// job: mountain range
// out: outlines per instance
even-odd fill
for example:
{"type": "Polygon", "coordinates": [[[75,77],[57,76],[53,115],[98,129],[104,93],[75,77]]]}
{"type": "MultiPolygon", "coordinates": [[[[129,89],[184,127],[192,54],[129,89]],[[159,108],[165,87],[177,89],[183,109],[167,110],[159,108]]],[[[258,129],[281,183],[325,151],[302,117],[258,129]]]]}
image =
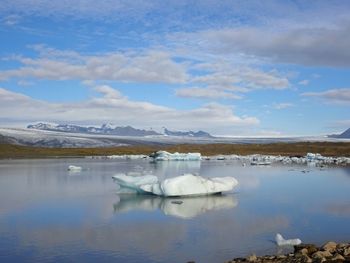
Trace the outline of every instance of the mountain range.
{"type": "Polygon", "coordinates": [[[199,130],[201,131],[195,132],[191,131],[187,132],[177,131],[171,131],[166,128],[164,128],[164,135],[171,136],[191,137],[196,137],[209,138],[213,138],[213,136],[206,132],[199,130]]]}
{"type": "Polygon", "coordinates": [[[348,129],[342,133],[337,135],[337,134],[330,135],[327,137],[334,138],[339,138],[346,139],[350,139],[350,128],[348,129]]]}
{"type": "Polygon", "coordinates": [[[153,130],[147,130],[134,128],[130,126],[120,127],[122,126],[115,126],[111,124],[104,124],[100,127],[92,127],[94,126],[86,127],[77,125],[67,124],[55,124],[39,122],[35,124],[31,124],[27,126],[28,129],[45,130],[49,131],[64,132],[74,133],[93,134],[111,135],[122,136],[133,136],[137,137],[154,136],[159,136],[164,135],[169,136],[184,137],[207,138],[213,138],[213,136],[206,132],[202,131],[192,132],[194,131],[171,131],[164,127],[164,133],[159,133],[153,130]]]}

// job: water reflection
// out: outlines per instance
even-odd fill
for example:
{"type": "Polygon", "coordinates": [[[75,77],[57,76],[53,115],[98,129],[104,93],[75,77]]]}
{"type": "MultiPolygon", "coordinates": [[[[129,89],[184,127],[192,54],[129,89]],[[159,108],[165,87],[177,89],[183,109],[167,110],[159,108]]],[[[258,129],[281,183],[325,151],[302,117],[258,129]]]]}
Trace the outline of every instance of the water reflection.
{"type": "Polygon", "coordinates": [[[116,213],[130,212],[136,210],[150,211],[161,210],[166,215],[172,216],[185,219],[190,219],[210,211],[214,210],[231,209],[237,206],[238,202],[236,197],[233,195],[219,195],[203,196],[180,198],[168,198],[150,195],[137,195],[125,194],[123,195],[119,195],[119,201],[113,205],[114,211],[116,213]]]}

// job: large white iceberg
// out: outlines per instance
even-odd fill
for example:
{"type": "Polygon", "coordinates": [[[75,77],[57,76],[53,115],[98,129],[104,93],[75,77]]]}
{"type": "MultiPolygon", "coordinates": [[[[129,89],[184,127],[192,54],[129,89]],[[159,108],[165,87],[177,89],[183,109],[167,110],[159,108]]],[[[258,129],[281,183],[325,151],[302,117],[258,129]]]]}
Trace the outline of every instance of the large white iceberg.
{"type": "Polygon", "coordinates": [[[153,157],[155,161],[200,161],[201,159],[201,154],[199,153],[179,153],[177,152],[173,153],[173,154],[166,151],[157,151],[150,156],[153,157]]]}
{"type": "Polygon", "coordinates": [[[185,174],[177,177],[170,178],[160,182],[156,176],[150,175],[134,177],[125,175],[117,175],[112,177],[120,186],[132,189],[139,193],[147,193],[165,197],[182,196],[189,196],[208,195],[220,193],[232,190],[239,182],[233,177],[227,177],[205,178],[197,175],[189,174],[185,174]]]}

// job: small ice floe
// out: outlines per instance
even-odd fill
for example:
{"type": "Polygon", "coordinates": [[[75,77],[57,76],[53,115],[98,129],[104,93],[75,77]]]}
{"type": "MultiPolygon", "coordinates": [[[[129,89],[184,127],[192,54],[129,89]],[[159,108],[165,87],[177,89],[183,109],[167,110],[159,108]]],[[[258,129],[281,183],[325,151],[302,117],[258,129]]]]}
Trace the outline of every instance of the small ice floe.
{"type": "Polygon", "coordinates": [[[201,154],[199,153],[179,153],[177,152],[173,153],[173,154],[166,151],[158,151],[150,155],[154,160],[155,161],[200,161],[201,159],[201,154]]]}
{"type": "Polygon", "coordinates": [[[275,239],[277,245],[280,246],[292,246],[301,244],[302,242],[301,240],[297,238],[295,239],[284,239],[282,235],[278,233],[277,232],[275,239]]]}
{"type": "Polygon", "coordinates": [[[69,165],[68,167],[68,171],[71,171],[78,172],[82,170],[82,167],[73,165],[69,165]]]}
{"type": "Polygon", "coordinates": [[[271,162],[269,161],[253,161],[252,160],[251,165],[262,166],[272,165],[271,164],[271,162]]]}

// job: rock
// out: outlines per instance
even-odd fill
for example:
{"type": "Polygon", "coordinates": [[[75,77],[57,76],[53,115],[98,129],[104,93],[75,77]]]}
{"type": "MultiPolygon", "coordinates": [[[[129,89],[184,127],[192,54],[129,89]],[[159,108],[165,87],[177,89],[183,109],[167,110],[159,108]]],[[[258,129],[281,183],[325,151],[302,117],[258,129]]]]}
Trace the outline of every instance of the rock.
{"type": "Polygon", "coordinates": [[[317,263],[322,263],[327,261],[326,258],[318,258],[311,261],[317,263]]]}
{"type": "Polygon", "coordinates": [[[333,262],[334,261],[344,261],[345,259],[343,256],[337,253],[332,257],[333,262]]]}
{"type": "Polygon", "coordinates": [[[337,249],[342,249],[347,247],[349,245],[345,243],[338,243],[337,245],[337,249]]]}
{"type": "Polygon", "coordinates": [[[307,248],[305,248],[301,249],[299,252],[298,250],[298,254],[305,255],[307,256],[308,254],[309,253],[307,248]]]}
{"type": "Polygon", "coordinates": [[[247,260],[249,262],[253,262],[257,260],[257,256],[254,254],[249,256],[248,255],[247,260]]]}
{"type": "Polygon", "coordinates": [[[323,250],[328,251],[331,253],[335,252],[337,245],[335,242],[331,241],[329,242],[328,242],[324,245],[322,247],[323,250]]]}
{"type": "Polygon", "coordinates": [[[246,258],[237,258],[231,261],[227,262],[236,263],[250,262],[259,263],[334,263],[338,262],[343,263],[350,263],[350,243],[342,244],[337,244],[334,242],[328,242],[321,247],[317,247],[312,244],[303,244],[294,246],[294,253],[292,253],[281,255],[267,255],[258,257],[254,254],[246,258]],[[334,251],[333,253],[330,251],[334,251]],[[346,253],[346,255],[343,254],[346,253]]]}
{"type": "Polygon", "coordinates": [[[311,244],[301,244],[299,245],[294,246],[294,252],[296,253],[305,248],[306,250],[307,248],[308,253],[306,254],[311,255],[319,250],[317,248],[315,245],[311,244]]]}
{"type": "Polygon", "coordinates": [[[288,257],[285,255],[279,255],[278,254],[277,259],[284,259],[288,257]]]}
{"type": "Polygon", "coordinates": [[[301,255],[300,260],[301,262],[306,263],[312,263],[312,259],[306,255],[301,255]]]}
{"type": "Polygon", "coordinates": [[[332,257],[332,254],[328,251],[319,251],[315,252],[312,256],[313,259],[327,258],[332,257]]]}

